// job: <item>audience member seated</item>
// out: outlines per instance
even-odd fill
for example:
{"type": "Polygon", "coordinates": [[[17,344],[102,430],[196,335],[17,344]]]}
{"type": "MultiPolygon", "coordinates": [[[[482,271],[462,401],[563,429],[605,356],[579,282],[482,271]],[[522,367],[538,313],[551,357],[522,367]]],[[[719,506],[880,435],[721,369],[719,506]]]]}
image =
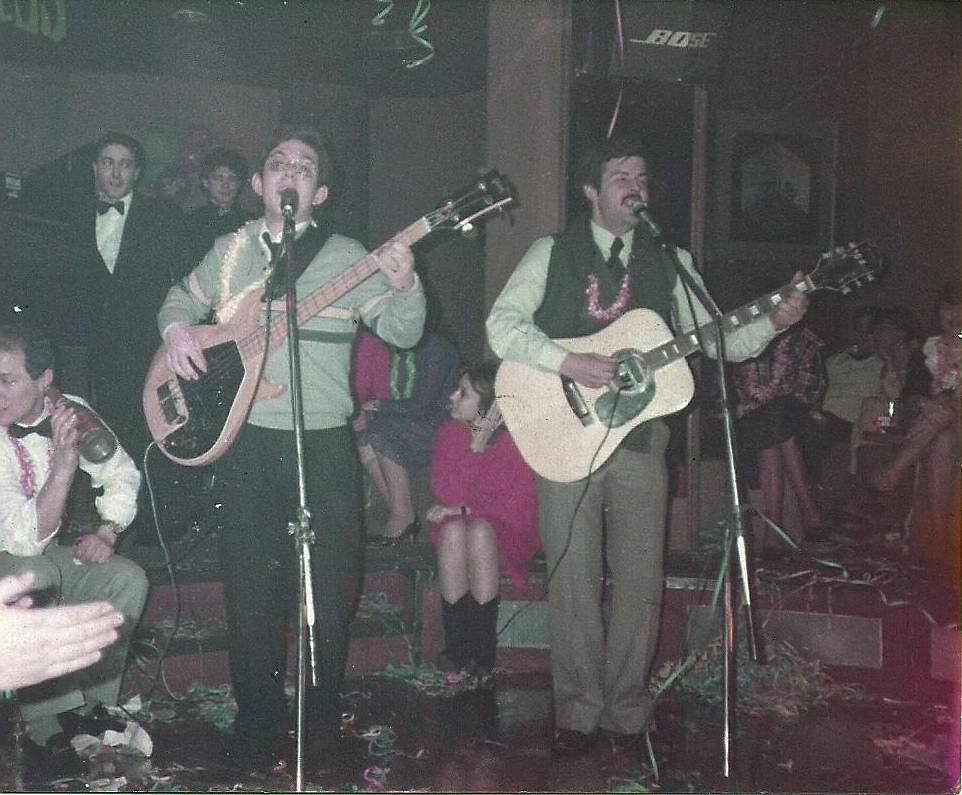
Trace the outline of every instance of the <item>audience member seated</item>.
{"type": "Polygon", "coordinates": [[[820,410],[812,413],[813,422],[807,427],[810,431],[802,441],[806,461],[817,485],[840,500],[847,498],[851,490],[851,477],[855,471],[851,440],[853,427],[859,419],[863,399],[879,395],[882,361],[875,351],[872,331],[881,314],[877,306],[862,306],[852,314],[849,344],[845,349],[829,357],[825,364],[827,386],[820,410]]]}
{"type": "Polygon", "coordinates": [[[361,461],[374,486],[388,508],[389,515],[380,533],[381,544],[392,545],[415,537],[420,528],[411,496],[411,474],[429,464],[434,435],[446,418],[446,398],[457,382],[458,356],[452,345],[436,333],[426,332],[416,347],[409,349],[392,348],[371,333],[361,332],[356,342],[352,375],[354,396],[360,410],[354,424],[361,461]]]}
{"type": "Polygon", "coordinates": [[[200,184],[206,201],[205,205],[189,213],[187,217],[191,262],[196,265],[211,248],[216,238],[233,232],[253,216],[240,209],[237,201],[241,188],[248,176],[248,164],[240,153],[226,148],[214,148],[203,160],[200,171],[200,184]]]}
{"type": "Polygon", "coordinates": [[[491,362],[467,370],[450,399],[450,421],[442,426],[436,437],[431,467],[431,486],[438,503],[430,508],[426,516],[431,525],[431,538],[437,548],[445,646],[438,666],[446,671],[466,671],[485,679],[493,670],[496,657],[500,578],[504,573],[520,588],[526,585],[528,563],[540,546],[537,530],[537,500],[533,476],[505,429],[495,400],[494,383],[497,367],[491,362]]]}
{"type": "Polygon", "coordinates": [[[131,458],[120,446],[104,461],[94,464],[80,457],[77,415],[69,403],[47,397],[53,381],[53,347],[42,331],[22,321],[0,324],[0,576],[18,575],[31,570],[35,576],[33,591],[38,602],[47,597],[68,606],[103,599],[125,617],[120,639],[94,667],[19,692],[19,699],[31,753],[40,763],[52,753],[64,729],[80,726],[99,705],[116,705],[130,636],[141,614],[148,590],[145,574],[136,564],[113,553],[118,536],[135,517],[140,476],[131,458]],[[56,544],[68,492],[79,469],[89,474],[93,485],[103,490],[95,505],[100,516],[99,528],[68,546],[56,544]]]}
{"type": "Polygon", "coordinates": [[[901,424],[890,430],[890,442],[866,470],[865,475],[870,485],[882,492],[892,492],[908,481],[911,485],[911,509],[906,521],[906,540],[910,549],[927,560],[954,585],[958,583],[960,560],[959,492],[960,486],[960,365],[962,361],[962,312],[959,282],[943,285],[938,301],[939,335],[929,337],[910,359],[901,395],[902,407],[901,424]]]}
{"type": "MultiPolygon", "coordinates": [[[[910,484],[903,479],[881,492],[874,485],[874,473],[888,464],[900,440],[899,426],[905,423],[904,408],[901,398],[910,373],[910,361],[921,345],[916,332],[917,324],[912,313],[902,306],[883,309],[872,333],[876,351],[883,363],[878,394],[863,400],[859,418],[852,432],[852,444],[856,466],[857,485],[855,493],[845,506],[845,511],[856,518],[880,513],[898,524],[903,520],[910,501],[910,484]]],[[[927,385],[908,385],[909,392],[917,392],[927,385]]],[[[911,371],[916,379],[920,373],[917,367],[911,371]]]]}
{"type": "MultiPolygon", "coordinates": [[[[796,326],[777,337],[759,357],[736,365],[735,380],[737,395],[737,437],[744,474],[750,485],[761,489],[763,510],[768,519],[784,529],[786,481],[794,493],[799,508],[805,539],[813,542],[822,536],[821,517],[813,495],[810,480],[802,456],[798,438],[807,422],[811,422],[810,412],[819,406],[826,385],[819,351],[823,342],[810,329],[796,326]]],[[[773,539],[767,526],[757,546],[764,550],[773,539]]]]}

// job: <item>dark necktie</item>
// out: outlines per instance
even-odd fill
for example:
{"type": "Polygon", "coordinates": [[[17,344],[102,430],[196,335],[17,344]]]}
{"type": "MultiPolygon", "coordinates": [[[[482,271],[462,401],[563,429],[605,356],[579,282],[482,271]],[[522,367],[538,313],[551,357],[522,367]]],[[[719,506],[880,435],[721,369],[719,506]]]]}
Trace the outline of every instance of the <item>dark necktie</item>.
{"type": "Polygon", "coordinates": [[[119,200],[113,203],[102,200],[97,200],[97,214],[102,215],[108,212],[112,208],[116,209],[120,215],[125,215],[125,206],[123,200],[119,200]]]}
{"type": "Polygon", "coordinates": [[[610,271],[614,272],[622,267],[622,263],[620,259],[620,254],[624,245],[623,241],[619,237],[615,237],[613,241],[607,261],[607,266],[610,271]]]}
{"type": "Polygon", "coordinates": [[[275,260],[282,246],[282,241],[273,242],[269,233],[265,231],[262,235],[262,239],[268,248],[270,252],[272,262],[275,260]]]}
{"type": "Polygon", "coordinates": [[[35,426],[26,426],[14,424],[9,426],[8,430],[11,435],[16,438],[21,439],[31,434],[35,433],[48,438],[52,437],[52,430],[49,416],[35,426]]]}

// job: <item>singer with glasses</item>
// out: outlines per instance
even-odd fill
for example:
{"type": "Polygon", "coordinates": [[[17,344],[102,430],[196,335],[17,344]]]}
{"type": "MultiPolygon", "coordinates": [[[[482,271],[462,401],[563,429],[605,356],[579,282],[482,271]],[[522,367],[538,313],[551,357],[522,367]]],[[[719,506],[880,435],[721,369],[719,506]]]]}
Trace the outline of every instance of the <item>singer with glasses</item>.
{"type": "MultiPolygon", "coordinates": [[[[361,582],[363,546],[361,526],[360,469],[350,418],[354,410],[349,378],[352,345],[360,320],[374,333],[390,345],[410,349],[420,338],[425,318],[425,297],[409,247],[390,241],[373,254],[379,270],[301,325],[300,341],[305,423],[306,489],[316,541],[311,555],[317,616],[318,688],[308,693],[307,755],[338,753],[339,694],[346,660],[349,622],[361,582]]],[[[229,756],[245,771],[263,771],[285,759],[289,708],[284,691],[287,655],[286,636],[297,590],[295,543],[286,531],[299,502],[291,402],[287,392],[280,398],[255,401],[243,428],[215,469],[216,526],[228,624],[231,678],[238,709],[229,756]]],[[[286,214],[291,216],[295,232],[292,255],[298,295],[303,298],[341,274],[368,253],[360,243],[337,233],[317,211],[327,203],[333,166],[328,150],[315,132],[289,129],[274,136],[250,184],[263,201],[264,216],[219,239],[197,268],[170,291],[158,317],[169,367],[183,379],[196,379],[209,365],[190,328],[212,313],[221,323],[231,317],[241,297],[285,282],[283,277],[269,281],[272,248],[281,241],[286,214]]],[[[267,358],[263,374],[272,383],[290,386],[287,340],[267,358]]],[[[273,302],[282,311],[283,299],[273,302]]]]}
{"type": "MultiPolygon", "coordinates": [[[[551,657],[556,731],[552,750],[559,756],[580,756],[592,750],[602,731],[615,749],[633,753],[651,718],[652,705],[645,689],[659,630],[663,580],[663,552],[668,478],[664,455],[670,433],[662,420],[653,420],[634,429],[606,464],[590,477],[570,483],[553,482],[536,475],[539,509],[539,530],[548,566],[552,648],[551,657]],[[605,572],[612,587],[610,614],[605,627],[601,609],[605,572]]],[[[589,212],[574,219],[562,233],[537,240],[527,251],[492,307],[486,324],[489,344],[498,356],[563,375],[584,386],[600,388],[614,380],[615,360],[600,353],[569,353],[552,339],[586,336],[601,330],[633,308],[650,308],[679,330],[688,330],[710,319],[697,305],[693,318],[684,288],[659,240],[660,230],[648,213],[649,187],[648,157],[639,142],[616,137],[588,146],[580,157],[575,176],[589,212]]],[[[807,307],[807,297],[797,292],[772,315],[741,329],[727,340],[729,358],[742,359],[759,354],[780,328],[800,320],[807,307]]],[[[689,253],[678,250],[683,265],[697,279],[689,253]]]]}
{"type": "Polygon", "coordinates": [[[118,629],[120,638],[94,667],[18,693],[27,732],[27,761],[37,774],[54,777],[53,757],[70,750],[64,731],[101,732],[95,717],[102,707],[117,704],[129,638],[141,614],[147,594],[147,578],[139,566],[114,553],[118,535],[132,522],[136,511],[140,474],[123,447],[88,448],[83,442],[84,428],[91,428],[85,404],[71,395],[66,401],[53,388],[54,349],[46,335],[27,321],[19,320],[0,323],[0,578],[33,571],[33,604],[77,605],[94,600],[109,602],[124,619],[118,629]],[[94,488],[103,489],[94,506],[100,519],[97,528],[68,547],[57,543],[70,488],[80,471],[87,473],[94,488]]]}

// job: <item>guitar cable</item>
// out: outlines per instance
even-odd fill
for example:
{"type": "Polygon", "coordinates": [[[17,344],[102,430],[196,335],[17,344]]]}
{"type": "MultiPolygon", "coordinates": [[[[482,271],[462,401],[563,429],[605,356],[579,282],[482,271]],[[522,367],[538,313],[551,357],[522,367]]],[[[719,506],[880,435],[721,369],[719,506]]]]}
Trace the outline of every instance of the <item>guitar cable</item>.
{"type": "MultiPolygon", "coordinates": [[[[162,645],[157,651],[157,669],[155,674],[149,678],[151,685],[143,699],[149,699],[162,681],[167,695],[174,700],[183,700],[184,696],[179,697],[172,692],[165,679],[163,666],[171,645],[179,628],[182,610],[180,594],[174,567],[199,545],[205,534],[199,532],[194,541],[179,553],[176,558],[172,555],[164,535],[153,479],[148,464],[151,450],[158,447],[153,439],[145,450],[142,462],[142,468],[155,531],[164,558],[161,563],[142,566],[146,571],[162,568],[167,570],[174,606],[173,626],[166,636],[162,645]]],[[[269,300],[266,304],[265,340],[261,372],[266,363],[269,347],[272,308],[269,300]]]]}
{"type": "MultiPolygon", "coordinates": [[[[568,553],[573,536],[574,524],[591,484],[595,471],[595,462],[610,434],[612,427],[609,421],[606,431],[589,463],[589,474],[585,481],[585,485],[577,501],[568,526],[565,544],[560,555],[548,574],[545,583],[545,589],[547,590],[560,565],[568,553]]],[[[694,324],[694,332],[702,350],[706,350],[704,342],[695,312],[691,291],[682,279],[682,284],[691,316],[694,324]]],[[[513,614],[507,620],[496,632],[499,638],[514,621],[532,607],[536,602],[529,601],[513,614]]],[[[616,394],[611,414],[613,420],[623,389],[619,389],[616,394]]]]}
{"type": "MultiPolygon", "coordinates": [[[[163,563],[143,567],[148,570],[163,568],[167,569],[174,606],[173,628],[166,636],[162,645],[157,651],[157,671],[150,679],[152,685],[142,699],[149,700],[163,678],[163,665],[170,647],[179,627],[181,615],[181,603],[179,589],[176,579],[173,559],[162,530],[155,490],[148,463],[149,456],[152,448],[156,448],[156,442],[152,440],[145,450],[142,463],[146,488],[156,534],[163,557],[163,563]]],[[[175,700],[181,700],[170,689],[164,681],[164,686],[169,696],[175,700]]]]}
{"type": "MultiPolygon", "coordinates": [[[[571,516],[567,530],[565,543],[557,560],[551,569],[545,581],[546,592],[557,571],[568,552],[572,540],[575,521],[590,487],[595,471],[595,463],[612,430],[612,426],[609,421],[604,435],[600,441],[589,463],[589,473],[571,516]]],[[[533,607],[536,602],[528,601],[512,615],[508,619],[496,632],[499,638],[515,620],[533,607]]],[[[616,394],[611,414],[613,420],[623,390],[619,389],[616,394]]]]}

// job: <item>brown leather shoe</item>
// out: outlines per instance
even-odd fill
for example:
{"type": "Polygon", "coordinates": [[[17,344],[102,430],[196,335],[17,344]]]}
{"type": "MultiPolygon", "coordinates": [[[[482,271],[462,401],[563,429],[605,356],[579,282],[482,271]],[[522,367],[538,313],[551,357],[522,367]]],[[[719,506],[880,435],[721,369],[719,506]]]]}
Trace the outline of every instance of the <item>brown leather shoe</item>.
{"type": "Polygon", "coordinates": [[[552,745],[552,753],[558,756],[573,758],[582,756],[590,752],[595,746],[597,742],[597,732],[586,733],[575,730],[560,728],[556,730],[552,745]]]}

